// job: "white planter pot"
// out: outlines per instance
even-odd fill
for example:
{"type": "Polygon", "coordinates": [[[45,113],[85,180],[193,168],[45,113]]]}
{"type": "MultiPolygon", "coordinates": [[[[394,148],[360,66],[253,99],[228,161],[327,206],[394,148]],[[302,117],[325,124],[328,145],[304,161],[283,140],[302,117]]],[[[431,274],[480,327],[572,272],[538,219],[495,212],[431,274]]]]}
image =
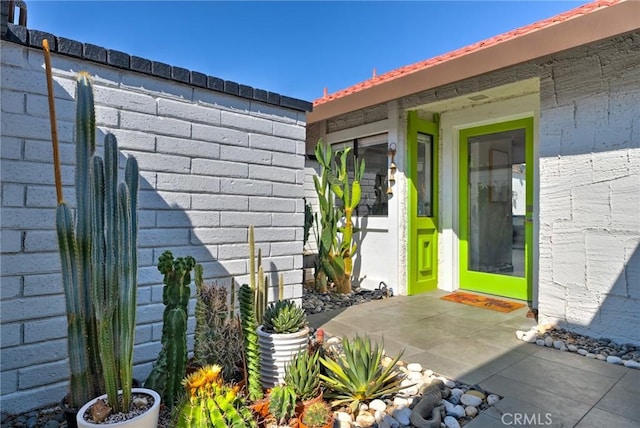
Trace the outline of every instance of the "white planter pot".
{"type": "Polygon", "coordinates": [[[161,398],[156,391],[144,388],[132,388],[133,393],[145,394],[153,397],[154,403],[150,409],[143,414],[131,419],[121,422],[109,424],[95,424],[84,420],[84,413],[99,399],[106,399],[107,395],[105,394],[86,403],[78,412],[76,418],[78,428],[108,428],[119,427],[152,428],[157,428],[161,398]]]}
{"type": "Polygon", "coordinates": [[[309,328],[307,327],[297,333],[278,334],[263,332],[262,325],[257,328],[258,339],[260,350],[260,367],[261,381],[264,388],[271,388],[276,385],[284,382],[285,371],[286,367],[296,354],[302,350],[307,349],[309,338],[309,328]]]}

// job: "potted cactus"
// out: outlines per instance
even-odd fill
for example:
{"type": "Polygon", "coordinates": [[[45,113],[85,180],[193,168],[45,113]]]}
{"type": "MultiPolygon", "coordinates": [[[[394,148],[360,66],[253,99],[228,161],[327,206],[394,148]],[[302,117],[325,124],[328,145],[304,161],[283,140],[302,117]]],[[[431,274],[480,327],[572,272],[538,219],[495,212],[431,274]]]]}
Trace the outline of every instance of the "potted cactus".
{"type": "Polygon", "coordinates": [[[296,394],[292,387],[285,385],[278,385],[273,387],[269,396],[269,410],[272,420],[266,424],[267,428],[284,428],[294,426],[291,422],[295,415],[296,394]]]}
{"type": "Polygon", "coordinates": [[[309,332],[306,316],[303,309],[294,302],[281,300],[270,304],[264,314],[262,323],[257,330],[261,352],[260,353],[260,364],[261,380],[264,387],[268,388],[284,382],[286,367],[300,351],[304,351],[308,348],[309,332]]]}
{"type": "Polygon", "coordinates": [[[218,365],[210,365],[201,368],[184,379],[183,384],[187,392],[178,408],[177,419],[173,424],[176,428],[209,427],[257,428],[257,424],[239,391],[239,387],[225,384],[221,374],[222,368],[218,365]]]}
{"type": "Polygon", "coordinates": [[[302,414],[300,420],[300,428],[331,428],[334,423],[334,416],[333,412],[326,402],[321,400],[309,405],[302,414]]]}
{"type": "MultiPolygon", "coordinates": [[[[118,149],[116,137],[108,133],[105,139],[104,159],[96,154],[95,129],[95,118],[92,83],[88,74],[83,72],[78,75],[76,93],[77,106],[76,125],[76,195],[77,207],[75,220],[63,197],[59,175],[55,174],[58,200],[56,222],[68,319],[68,338],[71,374],[71,405],[80,405],[101,392],[106,391],[105,395],[89,401],[76,413],[76,424],[81,427],[95,426],[94,422],[109,423],[110,418],[124,420],[111,426],[157,426],[160,398],[155,391],[133,388],[133,352],[135,328],[137,267],[137,200],[139,175],[136,159],[127,157],[124,182],[118,183],[118,149]]],[[[57,142],[54,137],[54,167],[58,171],[57,142]]],[[[56,122],[52,110],[52,123],[56,122]]]]}

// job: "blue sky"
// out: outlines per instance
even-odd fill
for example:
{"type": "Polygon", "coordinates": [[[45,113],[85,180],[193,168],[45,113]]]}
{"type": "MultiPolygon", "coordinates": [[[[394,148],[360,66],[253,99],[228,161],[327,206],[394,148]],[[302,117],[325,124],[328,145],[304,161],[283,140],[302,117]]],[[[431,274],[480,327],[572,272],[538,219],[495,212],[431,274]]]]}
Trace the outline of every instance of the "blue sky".
{"type": "Polygon", "coordinates": [[[287,2],[223,2],[203,1],[193,2],[40,1],[28,0],[28,27],[84,42],[90,43],[259,88],[310,101],[321,96],[326,86],[331,93],[371,77],[373,68],[380,74],[402,66],[426,59],[565,11],[586,3],[586,1],[502,1],[326,2],[291,1],[287,2]]]}

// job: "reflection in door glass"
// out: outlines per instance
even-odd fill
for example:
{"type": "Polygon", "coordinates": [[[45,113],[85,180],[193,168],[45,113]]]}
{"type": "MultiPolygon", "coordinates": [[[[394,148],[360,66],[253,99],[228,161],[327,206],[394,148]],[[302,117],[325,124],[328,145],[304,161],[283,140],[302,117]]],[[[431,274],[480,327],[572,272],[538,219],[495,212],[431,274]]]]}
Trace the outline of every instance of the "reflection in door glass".
{"type": "Polygon", "coordinates": [[[525,129],[514,130],[468,138],[468,252],[468,269],[474,271],[507,275],[525,278],[525,203],[526,199],[525,142],[525,129]]]}
{"type": "Polygon", "coordinates": [[[418,133],[417,156],[417,178],[416,182],[418,195],[417,214],[420,217],[432,217],[432,194],[433,190],[432,179],[432,139],[431,135],[418,133]]]}

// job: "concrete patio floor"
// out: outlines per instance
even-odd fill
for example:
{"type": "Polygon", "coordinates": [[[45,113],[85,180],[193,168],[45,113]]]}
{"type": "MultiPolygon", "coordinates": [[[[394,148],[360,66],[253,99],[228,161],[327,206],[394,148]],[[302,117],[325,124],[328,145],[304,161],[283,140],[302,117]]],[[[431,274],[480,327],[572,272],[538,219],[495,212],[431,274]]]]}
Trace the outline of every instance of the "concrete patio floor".
{"type": "Polygon", "coordinates": [[[407,362],[417,362],[439,374],[470,384],[478,384],[487,391],[498,394],[505,397],[495,405],[483,412],[465,427],[470,428],[487,428],[503,426],[595,427],[640,428],[640,371],[586,358],[581,356],[518,341],[515,336],[516,329],[527,330],[536,323],[526,317],[527,307],[506,314],[446,301],[440,299],[446,292],[436,291],[413,296],[400,296],[309,316],[309,324],[332,335],[353,337],[366,334],[376,339],[383,339],[387,355],[396,355],[401,349],[405,350],[402,359],[407,362]],[[520,424],[515,422],[520,414],[520,424]],[[524,424],[525,414],[529,423],[524,424]]]}

